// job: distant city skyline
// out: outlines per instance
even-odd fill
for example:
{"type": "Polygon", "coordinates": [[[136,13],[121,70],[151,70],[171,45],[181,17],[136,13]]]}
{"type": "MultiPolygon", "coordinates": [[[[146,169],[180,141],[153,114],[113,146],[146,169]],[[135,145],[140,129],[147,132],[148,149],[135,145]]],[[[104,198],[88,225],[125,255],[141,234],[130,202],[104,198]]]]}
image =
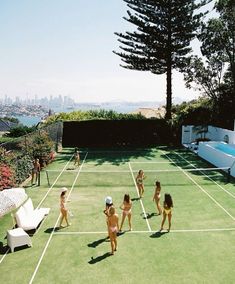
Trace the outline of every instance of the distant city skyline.
{"type": "MultiPolygon", "coordinates": [[[[164,101],[166,96],[166,82],[165,75],[154,75],[149,72],[132,71],[120,67],[121,59],[111,52],[118,49],[119,44],[113,32],[122,32],[133,30],[132,26],[122,18],[127,15],[127,7],[125,1],[109,0],[96,0],[92,1],[76,0],[54,0],[46,1],[12,0],[0,2],[0,34],[1,38],[0,53],[1,58],[0,71],[0,99],[4,100],[5,96],[12,98],[19,97],[27,100],[36,97],[41,98],[48,97],[67,96],[78,103],[89,102],[124,101],[164,101]]],[[[173,71],[173,98],[180,98],[184,100],[190,100],[199,96],[197,92],[185,88],[182,74],[173,71]]],[[[198,53],[198,44],[194,43],[194,48],[198,53]]]]}
{"type": "Polygon", "coordinates": [[[15,97],[10,97],[6,95],[5,94],[4,98],[0,98],[0,105],[9,105],[13,104],[20,105],[40,105],[48,107],[55,106],[61,106],[65,105],[68,106],[72,106],[76,103],[73,99],[68,96],[61,96],[63,95],[53,96],[51,95],[47,97],[38,97],[37,95],[24,98],[22,97],[17,96],[14,98],[15,97]]]}

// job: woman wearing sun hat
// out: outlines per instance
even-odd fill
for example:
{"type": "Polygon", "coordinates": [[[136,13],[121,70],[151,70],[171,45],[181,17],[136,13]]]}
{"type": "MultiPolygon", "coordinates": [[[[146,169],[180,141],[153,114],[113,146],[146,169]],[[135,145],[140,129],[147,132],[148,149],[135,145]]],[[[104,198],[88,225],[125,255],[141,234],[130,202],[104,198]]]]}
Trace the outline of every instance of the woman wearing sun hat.
{"type": "Polygon", "coordinates": [[[68,210],[66,206],[66,193],[68,189],[66,187],[62,187],[61,189],[60,200],[60,210],[61,214],[60,227],[62,227],[62,223],[64,219],[65,219],[65,220],[67,224],[67,226],[71,225],[68,221],[68,210]]]}

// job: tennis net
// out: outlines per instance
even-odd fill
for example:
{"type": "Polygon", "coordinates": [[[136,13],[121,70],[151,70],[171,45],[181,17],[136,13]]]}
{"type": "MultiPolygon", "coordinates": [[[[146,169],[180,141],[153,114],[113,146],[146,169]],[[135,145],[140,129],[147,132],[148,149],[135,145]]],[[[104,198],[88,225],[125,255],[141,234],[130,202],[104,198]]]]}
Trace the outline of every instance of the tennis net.
{"type": "MultiPolygon", "coordinates": [[[[62,172],[55,170],[47,170],[46,173],[47,182],[49,186],[60,187],[70,187],[74,184],[82,187],[86,187],[90,186],[95,187],[133,187],[138,170],[132,169],[127,170],[103,170],[99,169],[93,170],[78,170],[80,169],[72,170],[66,170],[62,172]]],[[[158,179],[162,184],[171,186],[178,185],[188,185],[197,183],[200,184],[208,184],[216,182],[226,183],[230,181],[230,168],[226,167],[220,168],[182,168],[177,167],[173,169],[154,170],[154,169],[143,169],[146,177],[143,182],[147,186],[153,186],[158,179]]]]}

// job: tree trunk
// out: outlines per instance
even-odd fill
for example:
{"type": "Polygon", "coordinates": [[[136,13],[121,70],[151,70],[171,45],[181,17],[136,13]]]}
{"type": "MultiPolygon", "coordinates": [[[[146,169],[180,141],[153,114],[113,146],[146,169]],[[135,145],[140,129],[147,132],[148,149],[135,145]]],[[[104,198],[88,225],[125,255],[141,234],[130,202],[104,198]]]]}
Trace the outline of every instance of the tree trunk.
{"type": "Polygon", "coordinates": [[[171,113],[172,105],[172,46],[172,42],[171,19],[171,4],[172,6],[171,0],[169,0],[168,5],[168,22],[167,27],[168,31],[167,40],[166,61],[167,70],[166,75],[166,84],[167,82],[166,91],[166,113],[165,118],[166,120],[170,120],[172,117],[171,113]]]}
{"type": "Polygon", "coordinates": [[[167,84],[166,89],[167,87],[166,106],[166,113],[165,118],[168,120],[172,118],[171,112],[172,106],[172,71],[171,62],[168,62],[167,65],[167,69],[166,78],[167,84]]]}

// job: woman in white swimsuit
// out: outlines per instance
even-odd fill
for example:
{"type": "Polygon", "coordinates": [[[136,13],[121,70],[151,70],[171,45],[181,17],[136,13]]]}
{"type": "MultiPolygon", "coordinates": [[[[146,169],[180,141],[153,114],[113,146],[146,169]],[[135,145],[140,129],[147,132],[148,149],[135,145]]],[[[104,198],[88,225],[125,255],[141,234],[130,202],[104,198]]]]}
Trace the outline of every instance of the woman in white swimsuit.
{"type": "Polygon", "coordinates": [[[129,194],[125,194],[124,197],[123,203],[120,207],[121,210],[123,210],[122,215],[122,219],[120,229],[121,232],[123,224],[126,217],[126,216],[128,217],[129,227],[130,232],[132,229],[131,220],[132,214],[131,210],[132,206],[132,202],[130,198],[129,194]]]}
{"type": "Polygon", "coordinates": [[[113,206],[109,208],[108,215],[108,227],[110,240],[111,246],[111,253],[109,254],[113,255],[115,253],[113,252],[117,250],[117,232],[119,231],[118,216],[115,212],[115,208],[113,206]]]}

